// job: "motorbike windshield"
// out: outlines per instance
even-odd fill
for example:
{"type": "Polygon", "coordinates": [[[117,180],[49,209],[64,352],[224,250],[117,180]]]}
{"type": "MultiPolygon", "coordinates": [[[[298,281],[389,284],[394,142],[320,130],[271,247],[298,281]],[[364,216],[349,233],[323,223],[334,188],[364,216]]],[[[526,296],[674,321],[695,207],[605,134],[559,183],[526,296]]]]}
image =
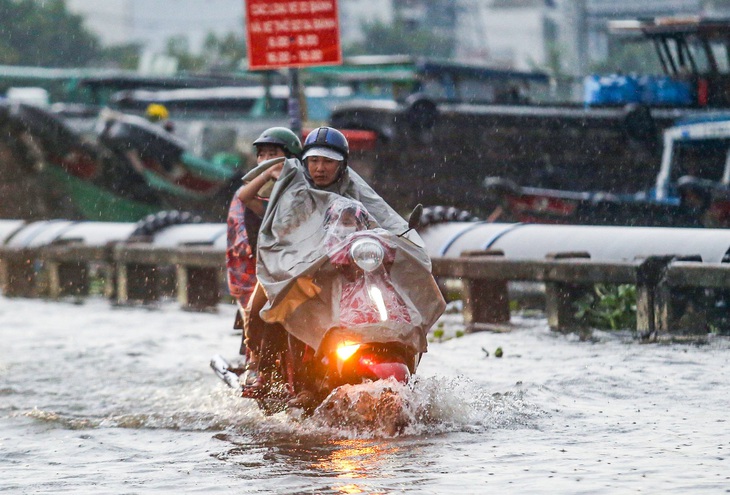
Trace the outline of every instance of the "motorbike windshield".
{"type": "Polygon", "coordinates": [[[360,202],[343,197],[334,199],[325,214],[323,227],[325,232],[324,243],[324,248],[328,251],[344,241],[352,234],[356,232],[377,228],[379,225],[373,216],[371,216],[360,202]]]}
{"type": "Polygon", "coordinates": [[[316,189],[309,184],[298,161],[288,160],[274,189],[259,235],[257,273],[270,301],[260,313],[264,321],[281,323],[293,335],[318,351],[324,339],[334,338],[364,343],[397,342],[423,353],[426,349],[426,334],[444,310],[444,300],[430,272],[430,261],[417,235],[414,242],[401,234],[407,230],[407,223],[352,171],[336,192],[316,189]],[[364,269],[354,262],[353,249],[358,242],[355,252],[364,269]]]}

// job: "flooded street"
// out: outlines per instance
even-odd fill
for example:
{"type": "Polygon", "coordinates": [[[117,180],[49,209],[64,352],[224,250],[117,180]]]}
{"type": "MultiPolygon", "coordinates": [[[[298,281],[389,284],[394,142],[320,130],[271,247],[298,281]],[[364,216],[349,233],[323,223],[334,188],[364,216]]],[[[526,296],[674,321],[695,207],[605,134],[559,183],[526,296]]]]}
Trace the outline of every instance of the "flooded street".
{"type": "MultiPolygon", "coordinates": [[[[319,415],[301,421],[283,414],[265,418],[252,402],[235,397],[211,371],[207,362],[214,353],[234,357],[241,338],[232,330],[233,306],[221,305],[217,314],[182,312],[171,302],[154,309],[116,308],[99,299],[81,305],[0,298],[0,493],[275,493],[279,494],[434,493],[722,493],[730,491],[730,451],[728,375],[730,341],[716,337],[703,344],[637,344],[629,334],[598,333],[592,342],[551,332],[542,318],[514,318],[515,330],[507,334],[479,333],[432,343],[412,387],[399,391],[407,401],[411,422],[402,434],[392,437],[380,431],[335,424],[319,415]],[[501,359],[494,356],[498,346],[505,352],[501,359]]],[[[461,314],[452,312],[441,319],[448,337],[461,325],[461,314]]]]}

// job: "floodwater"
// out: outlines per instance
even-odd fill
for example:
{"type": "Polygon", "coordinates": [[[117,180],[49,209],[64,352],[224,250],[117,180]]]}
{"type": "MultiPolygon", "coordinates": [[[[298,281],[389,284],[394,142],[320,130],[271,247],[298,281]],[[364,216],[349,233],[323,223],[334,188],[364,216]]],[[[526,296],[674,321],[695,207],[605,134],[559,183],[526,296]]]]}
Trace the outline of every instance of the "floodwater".
{"type": "MultiPolygon", "coordinates": [[[[432,343],[413,386],[399,391],[408,404],[411,422],[404,432],[393,437],[375,428],[337,424],[320,415],[302,420],[284,414],[265,418],[250,401],[237,398],[209,370],[208,359],[217,352],[234,358],[240,338],[232,329],[233,306],[221,305],[217,314],[181,312],[172,301],[154,309],[113,307],[101,299],[79,304],[0,298],[0,493],[107,493],[122,494],[153,493],[366,494],[566,493],[606,494],[627,493],[725,493],[730,491],[730,394],[728,388],[730,342],[722,336],[701,344],[639,344],[628,334],[598,333],[589,341],[548,331],[544,318],[515,318],[512,333],[479,333],[432,343]],[[503,349],[503,358],[494,357],[498,346],[503,349]]],[[[462,318],[456,312],[441,319],[447,338],[460,328],[462,318]]]]}

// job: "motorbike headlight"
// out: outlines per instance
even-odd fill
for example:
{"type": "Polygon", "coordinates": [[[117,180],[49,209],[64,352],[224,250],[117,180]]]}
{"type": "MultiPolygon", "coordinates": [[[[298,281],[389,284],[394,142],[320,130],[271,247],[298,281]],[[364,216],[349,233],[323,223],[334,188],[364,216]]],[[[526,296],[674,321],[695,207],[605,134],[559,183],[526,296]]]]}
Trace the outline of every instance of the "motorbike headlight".
{"type": "Polygon", "coordinates": [[[336,354],[341,361],[346,361],[354,354],[359,350],[361,344],[345,344],[343,343],[338,346],[336,350],[336,354]]]}
{"type": "Polygon", "coordinates": [[[354,242],[350,248],[350,255],[356,265],[366,272],[371,272],[378,268],[382,263],[385,255],[384,249],[380,243],[371,239],[361,239],[354,242]]]}

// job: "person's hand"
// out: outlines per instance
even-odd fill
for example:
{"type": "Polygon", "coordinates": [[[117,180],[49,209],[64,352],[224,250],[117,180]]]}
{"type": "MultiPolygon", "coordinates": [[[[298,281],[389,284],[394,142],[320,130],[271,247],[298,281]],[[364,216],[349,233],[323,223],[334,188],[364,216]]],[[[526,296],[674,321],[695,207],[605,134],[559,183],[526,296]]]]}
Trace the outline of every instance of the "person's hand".
{"type": "Polygon", "coordinates": [[[266,171],[268,172],[269,178],[270,179],[278,180],[279,177],[283,168],[284,162],[282,162],[276,165],[275,165],[266,171]]]}

